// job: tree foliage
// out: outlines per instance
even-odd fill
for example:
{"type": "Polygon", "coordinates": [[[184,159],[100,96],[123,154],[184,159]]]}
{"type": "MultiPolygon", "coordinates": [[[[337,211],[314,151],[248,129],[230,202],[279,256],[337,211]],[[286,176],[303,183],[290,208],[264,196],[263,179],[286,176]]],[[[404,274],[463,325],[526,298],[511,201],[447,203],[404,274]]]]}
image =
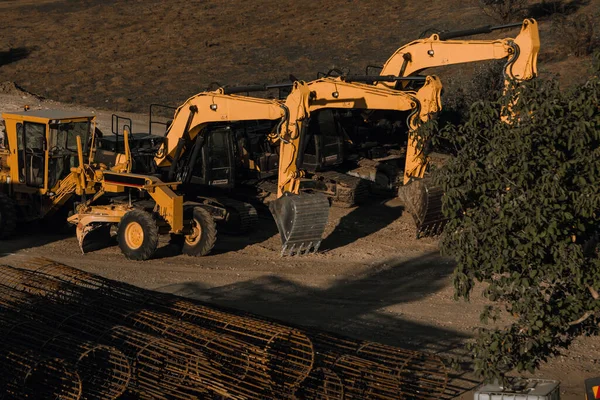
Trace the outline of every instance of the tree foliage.
{"type": "Polygon", "coordinates": [[[473,104],[466,122],[460,126],[448,125],[436,133],[435,124],[421,131],[424,138],[435,132],[434,141],[444,140],[454,146],[456,156],[437,172],[436,180],[445,190],[444,211],[449,219],[441,244],[443,252],[454,257],[457,263],[453,277],[456,297],[468,299],[478,281],[485,283],[484,296],[495,304],[484,308],[481,317],[483,322],[502,316],[503,328],[482,328],[471,347],[475,370],[487,380],[500,378],[510,371],[533,371],[540,363],[569,345],[576,336],[598,333],[600,318],[600,265],[597,242],[600,216],[600,81],[596,75],[584,85],[563,91],[556,81],[534,80],[508,91],[497,101],[480,101],[473,104]],[[513,114],[503,112],[510,104],[513,114]]]}

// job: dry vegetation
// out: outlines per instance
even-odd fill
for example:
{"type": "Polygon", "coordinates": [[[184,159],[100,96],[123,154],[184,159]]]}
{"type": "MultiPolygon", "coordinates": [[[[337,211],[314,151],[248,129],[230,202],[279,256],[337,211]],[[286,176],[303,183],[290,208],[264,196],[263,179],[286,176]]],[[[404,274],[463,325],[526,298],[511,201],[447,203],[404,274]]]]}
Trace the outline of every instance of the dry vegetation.
{"type": "MultiPolygon", "coordinates": [[[[399,46],[417,37],[428,28],[444,30],[478,26],[496,22],[481,10],[477,1],[448,0],[443,2],[334,0],[327,2],[311,2],[258,0],[252,1],[186,1],[132,0],[128,1],[102,0],[62,1],[0,1],[3,17],[3,36],[0,44],[2,81],[15,81],[29,91],[54,99],[116,110],[144,110],[152,102],[176,104],[215,81],[224,84],[246,84],[286,79],[290,73],[305,79],[313,78],[317,72],[336,66],[350,69],[353,73],[362,73],[367,64],[381,64],[399,46]]],[[[540,61],[541,72],[560,71],[562,63],[569,62],[569,51],[560,47],[551,22],[541,25],[543,46],[540,61]]],[[[456,80],[458,85],[470,77],[472,65],[438,71],[443,81],[456,80]]],[[[594,15],[600,8],[599,1],[579,1],[569,8],[571,15],[594,15]]],[[[553,12],[547,6],[530,9],[543,20],[551,20],[553,12]]],[[[585,62],[578,62],[578,68],[568,65],[573,77],[585,72],[585,62]]],[[[515,29],[490,36],[517,34],[515,29]]]]}

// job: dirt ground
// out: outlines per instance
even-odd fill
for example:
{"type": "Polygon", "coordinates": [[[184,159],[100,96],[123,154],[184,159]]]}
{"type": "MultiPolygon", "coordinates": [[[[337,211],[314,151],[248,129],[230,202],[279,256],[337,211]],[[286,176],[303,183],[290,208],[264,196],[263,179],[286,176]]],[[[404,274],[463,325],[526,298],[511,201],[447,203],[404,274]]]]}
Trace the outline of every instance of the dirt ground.
{"type": "MultiPolygon", "coordinates": [[[[267,210],[261,210],[257,232],[245,237],[220,235],[214,254],[205,257],[195,258],[174,254],[165,241],[154,260],[142,262],[127,261],[116,246],[81,255],[74,236],[58,235],[37,224],[23,226],[15,239],[0,243],[0,263],[13,265],[26,262],[28,258],[43,256],[107,277],[143,287],[208,301],[307,326],[313,326],[355,337],[410,348],[434,352],[448,358],[464,361],[466,356],[465,346],[480,325],[478,316],[484,301],[476,296],[469,303],[454,300],[451,279],[453,263],[439,255],[438,242],[432,238],[417,239],[412,219],[395,200],[380,199],[362,207],[348,209],[332,208],[321,254],[281,259],[279,252],[280,241],[275,224],[267,210]]],[[[583,379],[600,374],[596,361],[600,344],[600,338],[582,338],[567,352],[544,366],[535,376],[562,380],[562,399],[581,399],[583,395],[583,379]]],[[[28,103],[32,108],[86,109],[97,114],[100,129],[110,130],[110,112],[38,99],[4,83],[4,91],[12,94],[0,94],[0,112],[16,110],[28,103]]],[[[472,398],[472,390],[479,382],[468,372],[454,371],[445,398],[472,398]]],[[[134,119],[134,126],[145,127],[145,115],[127,114],[134,119]]]]}
{"type": "MultiPolygon", "coordinates": [[[[291,73],[307,80],[333,67],[347,68],[353,73],[363,73],[366,64],[381,64],[400,45],[414,39],[430,27],[446,31],[495,23],[476,6],[477,1],[380,1],[332,0],[326,3],[289,0],[226,1],[94,0],[0,0],[2,19],[0,43],[0,83],[0,111],[13,111],[27,104],[34,108],[86,109],[97,113],[100,129],[109,132],[111,111],[145,111],[150,103],[177,104],[214,82],[231,85],[282,81],[291,73]],[[53,100],[42,100],[19,89],[23,89],[53,100]]],[[[81,255],[75,237],[53,234],[36,224],[22,227],[15,239],[0,243],[0,263],[15,264],[37,256],[48,257],[85,270],[147,288],[202,299],[303,325],[314,326],[359,338],[439,353],[444,356],[465,359],[465,343],[472,339],[484,301],[476,296],[468,303],[454,301],[451,277],[454,264],[439,255],[437,239],[416,239],[412,218],[393,200],[376,200],[362,208],[332,209],[321,254],[281,259],[276,227],[267,210],[262,210],[256,232],[244,238],[221,235],[213,255],[196,259],[174,254],[164,245],[155,259],[144,262],[127,261],[115,246],[81,255]]],[[[600,375],[598,363],[600,338],[581,338],[562,356],[552,359],[535,376],[562,380],[562,399],[582,399],[584,378],[600,375]]],[[[589,68],[589,58],[575,59],[558,44],[559,37],[548,22],[540,24],[543,45],[539,61],[540,75],[558,74],[568,83],[582,80],[589,68]]],[[[478,383],[470,373],[454,372],[445,397],[472,398],[472,390],[478,383]]],[[[474,65],[435,70],[450,91],[470,78],[474,65]]],[[[600,0],[569,1],[576,13],[591,14],[600,11],[600,0]]],[[[135,120],[134,131],[145,127],[145,115],[128,114],[135,120]]],[[[486,37],[515,36],[515,29],[486,37]]]]}
{"type": "MultiPolygon", "coordinates": [[[[332,0],[325,2],[300,2],[293,0],[216,1],[158,0],[56,0],[52,1],[4,0],[0,2],[2,21],[0,45],[1,80],[14,81],[29,90],[51,99],[122,111],[145,111],[150,103],[176,105],[215,82],[232,85],[280,82],[292,74],[302,79],[314,79],[317,73],[335,67],[357,74],[363,74],[367,65],[382,65],[399,46],[418,38],[428,30],[455,30],[498,23],[480,11],[477,0],[415,1],[382,0],[378,1],[332,0]]],[[[539,63],[541,74],[559,73],[569,82],[579,80],[587,74],[589,58],[575,60],[568,50],[555,45],[560,39],[542,11],[531,9],[528,15],[540,19],[542,46],[539,63]]],[[[470,80],[475,64],[429,71],[439,74],[448,91],[470,80]]],[[[594,15],[600,11],[598,0],[567,0],[575,13],[594,15]]],[[[518,33],[518,27],[477,37],[482,39],[512,37],[518,33]]]]}

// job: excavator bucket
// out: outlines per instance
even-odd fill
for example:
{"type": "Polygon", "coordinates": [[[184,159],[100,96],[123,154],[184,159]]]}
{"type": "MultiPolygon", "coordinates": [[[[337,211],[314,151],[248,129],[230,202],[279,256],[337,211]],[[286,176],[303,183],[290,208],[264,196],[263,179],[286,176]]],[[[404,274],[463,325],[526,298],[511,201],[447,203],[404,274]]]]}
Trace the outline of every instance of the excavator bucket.
{"type": "Polygon", "coordinates": [[[282,248],[281,255],[300,255],[318,251],[328,219],[329,209],[329,202],[326,196],[320,193],[310,194],[303,193],[298,195],[292,194],[286,194],[278,199],[271,202],[269,208],[274,218],[282,240],[282,248]]]}
{"type": "Polygon", "coordinates": [[[421,179],[412,182],[404,186],[399,189],[399,196],[403,201],[407,210],[414,218],[417,228],[417,238],[431,236],[435,236],[441,234],[447,221],[442,211],[442,204],[443,190],[439,186],[435,186],[430,179],[421,179]]]}

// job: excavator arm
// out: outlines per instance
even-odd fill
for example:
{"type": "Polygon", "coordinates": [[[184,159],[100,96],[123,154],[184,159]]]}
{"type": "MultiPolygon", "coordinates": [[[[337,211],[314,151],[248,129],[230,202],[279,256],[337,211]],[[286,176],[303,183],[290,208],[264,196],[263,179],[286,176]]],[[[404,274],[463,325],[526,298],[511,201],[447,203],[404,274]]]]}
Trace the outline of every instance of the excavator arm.
{"type": "Polygon", "coordinates": [[[196,141],[202,141],[204,136],[200,134],[207,124],[228,121],[255,120],[259,119],[272,120],[281,120],[282,124],[287,118],[287,111],[280,101],[236,95],[226,88],[221,88],[215,91],[200,93],[190,98],[175,111],[174,118],[167,130],[164,142],[158,152],[155,161],[159,168],[169,168],[168,180],[188,176],[185,170],[193,167],[195,162],[194,158],[198,156],[198,151],[193,151],[200,148],[202,143],[196,145],[196,141]],[[183,155],[187,155],[188,165],[183,167],[178,164],[183,155]],[[185,171],[177,171],[181,168],[185,171]]]}
{"type": "MultiPolygon", "coordinates": [[[[327,108],[340,109],[386,110],[405,111],[412,111],[408,124],[412,131],[418,127],[421,121],[426,121],[429,117],[429,109],[421,111],[421,103],[415,92],[398,91],[362,83],[353,82],[367,78],[359,77],[350,77],[346,78],[324,78],[304,84],[298,83],[286,101],[286,105],[290,110],[290,121],[296,121],[295,125],[291,122],[289,130],[281,134],[280,153],[280,162],[278,184],[278,198],[285,193],[298,194],[300,189],[299,180],[303,177],[303,173],[297,164],[299,154],[300,130],[302,125],[312,112],[327,108]],[[305,109],[299,108],[297,104],[305,104],[305,109]]],[[[407,154],[405,170],[405,176],[423,176],[425,164],[418,156],[416,147],[413,146],[411,154],[407,154]]],[[[438,81],[435,77],[429,77],[428,85],[433,86],[433,92],[428,95],[433,98],[433,105],[438,103],[435,101],[438,81]]]]}
{"type": "MultiPolygon", "coordinates": [[[[387,75],[411,76],[429,68],[464,63],[508,58],[505,68],[505,75],[507,79],[526,80],[533,78],[537,73],[537,58],[540,46],[540,41],[537,21],[533,19],[525,19],[521,25],[521,30],[517,37],[494,40],[453,40],[454,37],[458,37],[490,32],[497,29],[501,29],[513,26],[509,25],[494,27],[486,27],[463,31],[434,34],[428,38],[416,40],[400,48],[386,61],[380,74],[387,75]]],[[[395,83],[385,82],[378,82],[378,86],[391,88],[395,87],[395,83]]]]}

